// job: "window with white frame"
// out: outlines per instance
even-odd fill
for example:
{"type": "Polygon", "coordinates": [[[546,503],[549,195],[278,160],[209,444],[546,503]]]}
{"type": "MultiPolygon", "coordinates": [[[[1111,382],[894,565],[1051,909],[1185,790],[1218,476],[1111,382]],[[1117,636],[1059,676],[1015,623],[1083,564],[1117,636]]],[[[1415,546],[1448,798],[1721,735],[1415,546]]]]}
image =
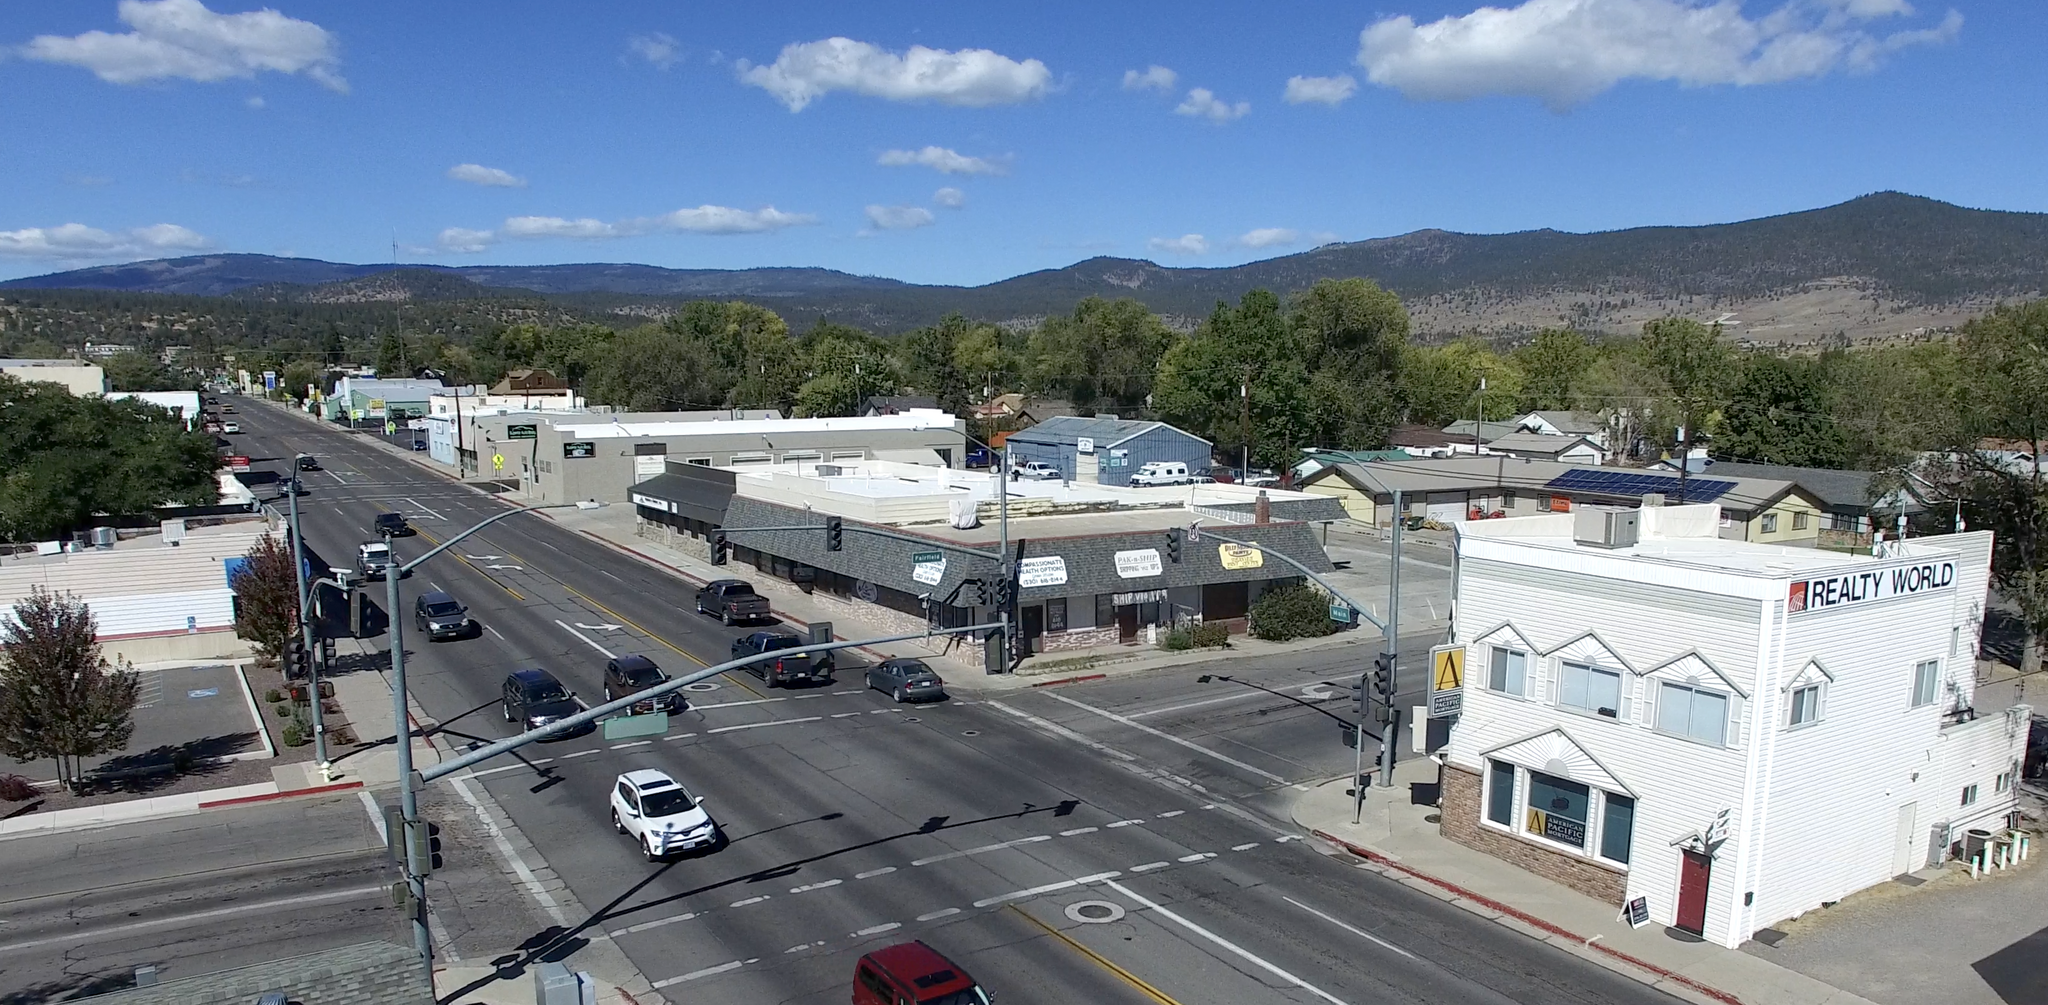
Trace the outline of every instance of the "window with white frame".
{"type": "Polygon", "coordinates": [[[1796,511],[1793,515],[1792,528],[1795,530],[1802,530],[1808,527],[1809,514],[1804,511],[1796,511]]]}
{"type": "Polygon", "coordinates": [[[1960,805],[1964,807],[1972,805],[1978,801],[1979,789],[1978,784],[1972,783],[1964,787],[1962,791],[1960,805]]]}
{"type": "Polygon", "coordinates": [[[1487,686],[1489,690],[1521,697],[1526,695],[1526,675],[1527,653],[1503,647],[1493,646],[1491,652],[1487,686]]]}
{"type": "Polygon", "coordinates": [[[1662,732],[1716,745],[1724,745],[1726,741],[1728,698],[1727,694],[1706,690],[1685,684],[1663,683],[1659,689],[1656,728],[1662,732]]]}
{"type": "Polygon", "coordinates": [[[1787,705],[1787,727],[1795,727],[1809,725],[1818,720],[1820,708],[1821,684],[1815,683],[1792,689],[1787,705]]]}
{"type": "Polygon", "coordinates": [[[2012,771],[1998,773],[1995,779],[1993,792],[2003,794],[2011,789],[2014,776],[2012,771]]]}
{"type": "Polygon", "coordinates": [[[1517,832],[1625,867],[1630,860],[1636,804],[1634,798],[1498,760],[1488,759],[1484,795],[1484,822],[1509,832],[1517,832]]]}
{"type": "Polygon", "coordinates": [[[1529,833],[1560,843],[1583,849],[1588,836],[1592,792],[1588,786],[1531,770],[1524,826],[1529,833]]]}
{"type": "Polygon", "coordinates": [[[1584,664],[1566,662],[1562,665],[1559,678],[1558,705],[1612,717],[1618,717],[1621,703],[1621,674],[1617,671],[1584,664]]]}
{"type": "Polygon", "coordinates": [[[1914,671],[1911,706],[1918,707],[1932,704],[1936,696],[1940,665],[1938,660],[1929,660],[1916,664],[1914,671]]]}
{"type": "Polygon", "coordinates": [[[1767,534],[1776,533],[1778,528],[1778,518],[1777,514],[1771,513],[1766,513],[1761,518],[1761,532],[1767,534]]]}

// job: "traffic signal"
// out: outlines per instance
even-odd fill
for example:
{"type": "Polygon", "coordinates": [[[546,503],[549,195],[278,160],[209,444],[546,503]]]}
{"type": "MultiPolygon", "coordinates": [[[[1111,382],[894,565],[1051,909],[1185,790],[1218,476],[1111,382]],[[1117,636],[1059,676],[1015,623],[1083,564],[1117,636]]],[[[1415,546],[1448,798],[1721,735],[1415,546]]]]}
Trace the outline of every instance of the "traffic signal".
{"type": "Polygon", "coordinates": [[[1394,669],[1395,665],[1395,654],[1382,652],[1376,658],[1371,674],[1373,690],[1380,697],[1390,702],[1395,693],[1394,669]]]}
{"type": "Polygon", "coordinates": [[[412,853],[417,862],[420,877],[427,876],[443,864],[441,836],[441,828],[436,824],[421,819],[411,823],[406,830],[413,844],[412,853]]]}
{"type": "Polygon", "coordinates": [[[826,547],[828,551],[836,552],[842,550],[842,540],[843,532],[842,519],[837,516],[827,516],[826,521],[826,547]]]}
{"type": "Polygon", "coordinates": [[[709,537],[710,559],[711,565],[720,566],[727,564],[728,556],[728,544],[723,530],[712,530],[709,537]]]}
{"type": "Polygon", "coordinates": [[[310,676],[311,666],[310,654],[301,638],[295,637],[288,642],[285,657],[286,673],[288,677],[296,679],[310,676]]]}
{"type": "Polygon", "coordinates": [[[1015,594],[1015,585],[1010,581],[1006,579],[997,583],[995,600],[998,607],[1007,608],[1014,604],[1015,594]]]}
{"type": "Polygon", "coordinates": [[[1368,675],[1362,673],[1358,679],[1349,685],[1354,711],[1359,721],[1363,721],[1369,709],[1371,692],[1368,686],[1368,675]]]}
{"type": "Polygon", "coordinates": [[[993,605],[993,596],[988,584],[984,581],[976,580],[970,584],[972,588],[972,598],[975,606],[986,608],[993,605]]]}
{"type": "Polygon", "coordinates": [[[1166,552],[1168,560],[1172,563],[1179,564],[1182,560],[1182,531],[1178,528],[1166,530],[1166,552]]]}

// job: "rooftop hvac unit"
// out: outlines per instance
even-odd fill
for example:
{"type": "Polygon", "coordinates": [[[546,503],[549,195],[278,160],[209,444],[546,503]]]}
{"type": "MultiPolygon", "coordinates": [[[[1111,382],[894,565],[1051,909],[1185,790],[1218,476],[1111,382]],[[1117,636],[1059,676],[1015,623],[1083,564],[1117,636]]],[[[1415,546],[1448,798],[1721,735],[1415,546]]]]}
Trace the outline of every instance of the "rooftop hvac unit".
{"type": "Polygon", "coordinates": [[[1617,549],[1631,547],[1637,544],[1639,539],[1639,512],[1633,509],[1586,507],[1576,511],[1574,517],[1574,538],[1577,544],[1598,548],[1617,549]]]}
{"type": "Polygon", "coordinates": [[[845,472],[844,468],[836,464],[821,464],[815,466],[816,474],[821,477],[831,477],[842,476],[845,472]]]}
{"type": "Polygon", "coordinates": [[[95,549],[103,550],[112,549],[118,539],[116,528],[105,526],[99,526],[92,529],[92,544],[95,549]]]}

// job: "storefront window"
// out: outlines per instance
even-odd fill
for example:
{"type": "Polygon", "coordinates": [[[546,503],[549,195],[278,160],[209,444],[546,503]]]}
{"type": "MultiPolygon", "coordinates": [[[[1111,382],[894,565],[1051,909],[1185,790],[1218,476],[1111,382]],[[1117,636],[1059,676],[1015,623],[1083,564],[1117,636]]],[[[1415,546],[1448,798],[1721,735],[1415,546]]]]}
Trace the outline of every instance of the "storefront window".
{"type": "Polygon", "coordinates": [[[1487,819],[1502,826],[1511,826],[1513,817],[1514,795],[1516,772],[1514,765],[1499,761],[1490,761],[1487,819]]]}
{"type": "Polygon", "coordinates": [[[1590,797],[1589,787],[1563,779],[1531,771],[1525,827],[1529,833],[1557,842],[1579,848],[1585,848],[1590,797]]]}
{"type": "Polygon", "coordinates": [[[1580,664],[1564,663],[1561,669],[1558,697],[1558,704],[1611,717],[1617,716],[1620,704],[1620,672],[1580,664]]]}
{"type": "Polygon", "coordinates": [[[1603,792],[1604,812],[1600,837],[1600,856],[1621,864],[1628,864],[1631,845],[1635,799],[1625,796],[1603,792]]]}

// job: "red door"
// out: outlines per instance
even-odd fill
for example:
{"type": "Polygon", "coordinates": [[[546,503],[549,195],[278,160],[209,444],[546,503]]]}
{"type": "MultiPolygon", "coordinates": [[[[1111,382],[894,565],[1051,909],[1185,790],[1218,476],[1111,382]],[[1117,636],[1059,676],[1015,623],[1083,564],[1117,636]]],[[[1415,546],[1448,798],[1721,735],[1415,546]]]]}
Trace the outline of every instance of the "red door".
{"type": "Polygon", "coordinates": [[[1703,934],[1712,863],[1711,857],[1702,853],[1687,851],[1682,853],[1679,897],[1674,927],[1696,935],[1703,934]]]}

